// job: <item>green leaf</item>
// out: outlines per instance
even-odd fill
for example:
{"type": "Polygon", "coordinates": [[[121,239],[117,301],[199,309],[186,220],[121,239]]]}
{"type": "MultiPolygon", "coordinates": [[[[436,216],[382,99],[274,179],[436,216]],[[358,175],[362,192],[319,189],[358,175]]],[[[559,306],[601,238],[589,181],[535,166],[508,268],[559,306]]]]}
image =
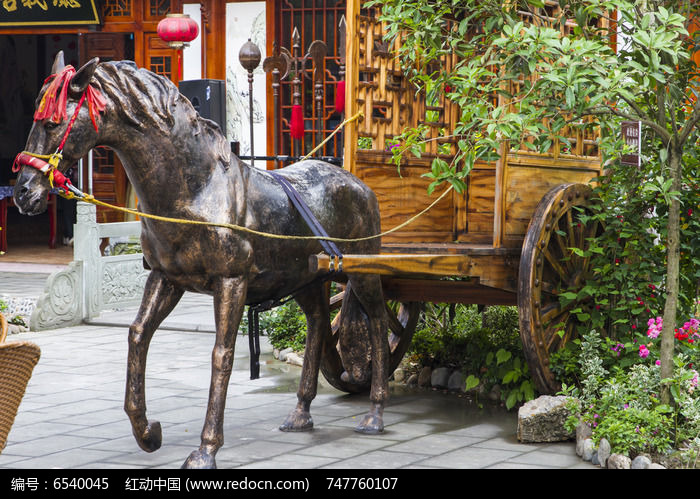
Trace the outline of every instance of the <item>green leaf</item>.
{"type": "Polygon", "coordinates": [[[507,410],[510,410],[517,402],[518,398],[518,394],[516,390],[511,390],[507,398],[505,403],[507,410]]]}
{"type": "Polygon", "coordinates": [[[497,365],[499,365],[509,360],[512,356],[511,352],[501,348],[496,352],[497,365]]]}
{"type": "Polygon", "coordinates": [[[478,378],[473,375],[469,375],[466,380],[465,385],[465,391],[468,391],[478,386],[480,382],[479,378],[478,378]]]}

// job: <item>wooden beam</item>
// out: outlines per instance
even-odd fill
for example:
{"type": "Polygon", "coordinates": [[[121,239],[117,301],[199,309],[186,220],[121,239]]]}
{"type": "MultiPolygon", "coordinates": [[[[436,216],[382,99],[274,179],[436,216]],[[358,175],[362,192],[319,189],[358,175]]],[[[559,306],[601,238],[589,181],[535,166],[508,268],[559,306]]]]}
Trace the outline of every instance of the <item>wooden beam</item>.
{"type": "Polygon", "coordinates": [[[319,254],[310,256],[310,271],[317,273],[322,273],[340,269],[344,273],[354,273],[388,275],[392,276],[401,275],[461,276],[466,277],[471,276],[471,269],[474,264],[471,257],[465,255],[407,254],[359,255],[343,255],[342,262],[336,257],[332,258],[325,254],[319,254]]]}
{"type": "Polygon", "coordinates": [[[406,302],[455,303],[489,305],[517,305],[517,294],[505,290],[493,288],[480,284],[478,278],[465,281],[428,279],[384,278],[382,280],[385,299],[406,302]]]}
{"type": "MultiPolygon", "coordinates": [[[[357,35],[358,17],[360,13],[360,0],[348,0],[346,11],[346,50],[346,62],[345,113],[344,118],[351,117],[358,111],[357,92],[359,53],[359,41],[357,35]]],[[[358,122],[354,121],[346,126],[344,132],[344,155],[343,168],[355,174],[355,156],[357,148],[358,132],[358,122]]]]}

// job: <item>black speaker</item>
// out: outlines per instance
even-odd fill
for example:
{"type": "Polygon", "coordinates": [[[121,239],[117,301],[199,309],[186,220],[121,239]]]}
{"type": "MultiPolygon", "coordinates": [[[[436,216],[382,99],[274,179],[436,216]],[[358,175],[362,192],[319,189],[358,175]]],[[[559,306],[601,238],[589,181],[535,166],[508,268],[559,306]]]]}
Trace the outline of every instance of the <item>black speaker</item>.
{"type": "Polygon", "coordinates": [[[189,99],[196,111],[203,117],[214,121],[219,124],[224,135],[226,134],[226,88],[225,81],[221,80],[205,79],[191,80],[180,81],[179,86],[180,93],[189,99]]]}

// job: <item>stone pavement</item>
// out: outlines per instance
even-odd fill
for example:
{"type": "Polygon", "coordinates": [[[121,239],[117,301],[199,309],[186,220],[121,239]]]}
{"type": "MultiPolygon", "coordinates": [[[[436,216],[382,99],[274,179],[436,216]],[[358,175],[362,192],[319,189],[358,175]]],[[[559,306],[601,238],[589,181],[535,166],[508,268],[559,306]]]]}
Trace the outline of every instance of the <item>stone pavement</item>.
{"type": "MultiPolygon", "coordinates": [[[[156,453],[146,453],[136,445],[123,405],[127,349],[127,327],[135,315],[135,309],[112,311],[87,324],[76,327],[11,335],[8,340],[34,341],[41,347],[42,355],[32,377],[5,448],[0,455],[0,469],[176,469],[198,445],[208,396],[213,323],[212,298],[187,294],[151,341],[147,370],[147,401],[149,417],[163,425],[163,445],[156,453]]],[[[311,409],[316,427],[309,433],[283,433],[276,428],[295,405],[300,368],[273,359],[270,346],[262,339],[261,378],[249,380],[247,336],[239,336],[228,395],[224,427],[225,443],[216,456],[218,468],[264,469],[526,469],[598,468],[576,457],[574,442],[547,444],[520,444],[516,438],[517,414],[497,407],[480,407],[453,394],[394,386],[385,413],[385,433],[376,437],[356,434],[353,429],[369,407],[368,395],[349,395],[331,388],[321,376],[320,389],[311,409]]],[[[23,282],[34,282],[29,275],[23,282]]]]}

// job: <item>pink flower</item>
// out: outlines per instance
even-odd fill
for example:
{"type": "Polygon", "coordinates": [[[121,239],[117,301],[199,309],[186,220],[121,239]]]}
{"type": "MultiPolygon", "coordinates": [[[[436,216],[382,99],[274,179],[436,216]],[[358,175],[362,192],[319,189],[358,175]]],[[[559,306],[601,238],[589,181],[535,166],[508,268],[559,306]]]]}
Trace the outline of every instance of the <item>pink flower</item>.
{"type": "Polygon", "coordinates": [[[655,320],[654,318],[649,319],[647,323],[648,327],[647,336],[653,339],[657,338],[661,332],[663,325],[663,318],[658,316],[655,320]]]}
{"type": "Polygon", "coordinates": [[[661,365],[661,361],[659,360],[658,360],[654,363],[658,366],[659,366],[661,365]]]}
{"type": "Polygon", "coordinates": [[[649,351],[645,345],[640,345],[639,348],[639,356],[642,358],[646,358],[649,354],[650,353],[649,351]]]}

